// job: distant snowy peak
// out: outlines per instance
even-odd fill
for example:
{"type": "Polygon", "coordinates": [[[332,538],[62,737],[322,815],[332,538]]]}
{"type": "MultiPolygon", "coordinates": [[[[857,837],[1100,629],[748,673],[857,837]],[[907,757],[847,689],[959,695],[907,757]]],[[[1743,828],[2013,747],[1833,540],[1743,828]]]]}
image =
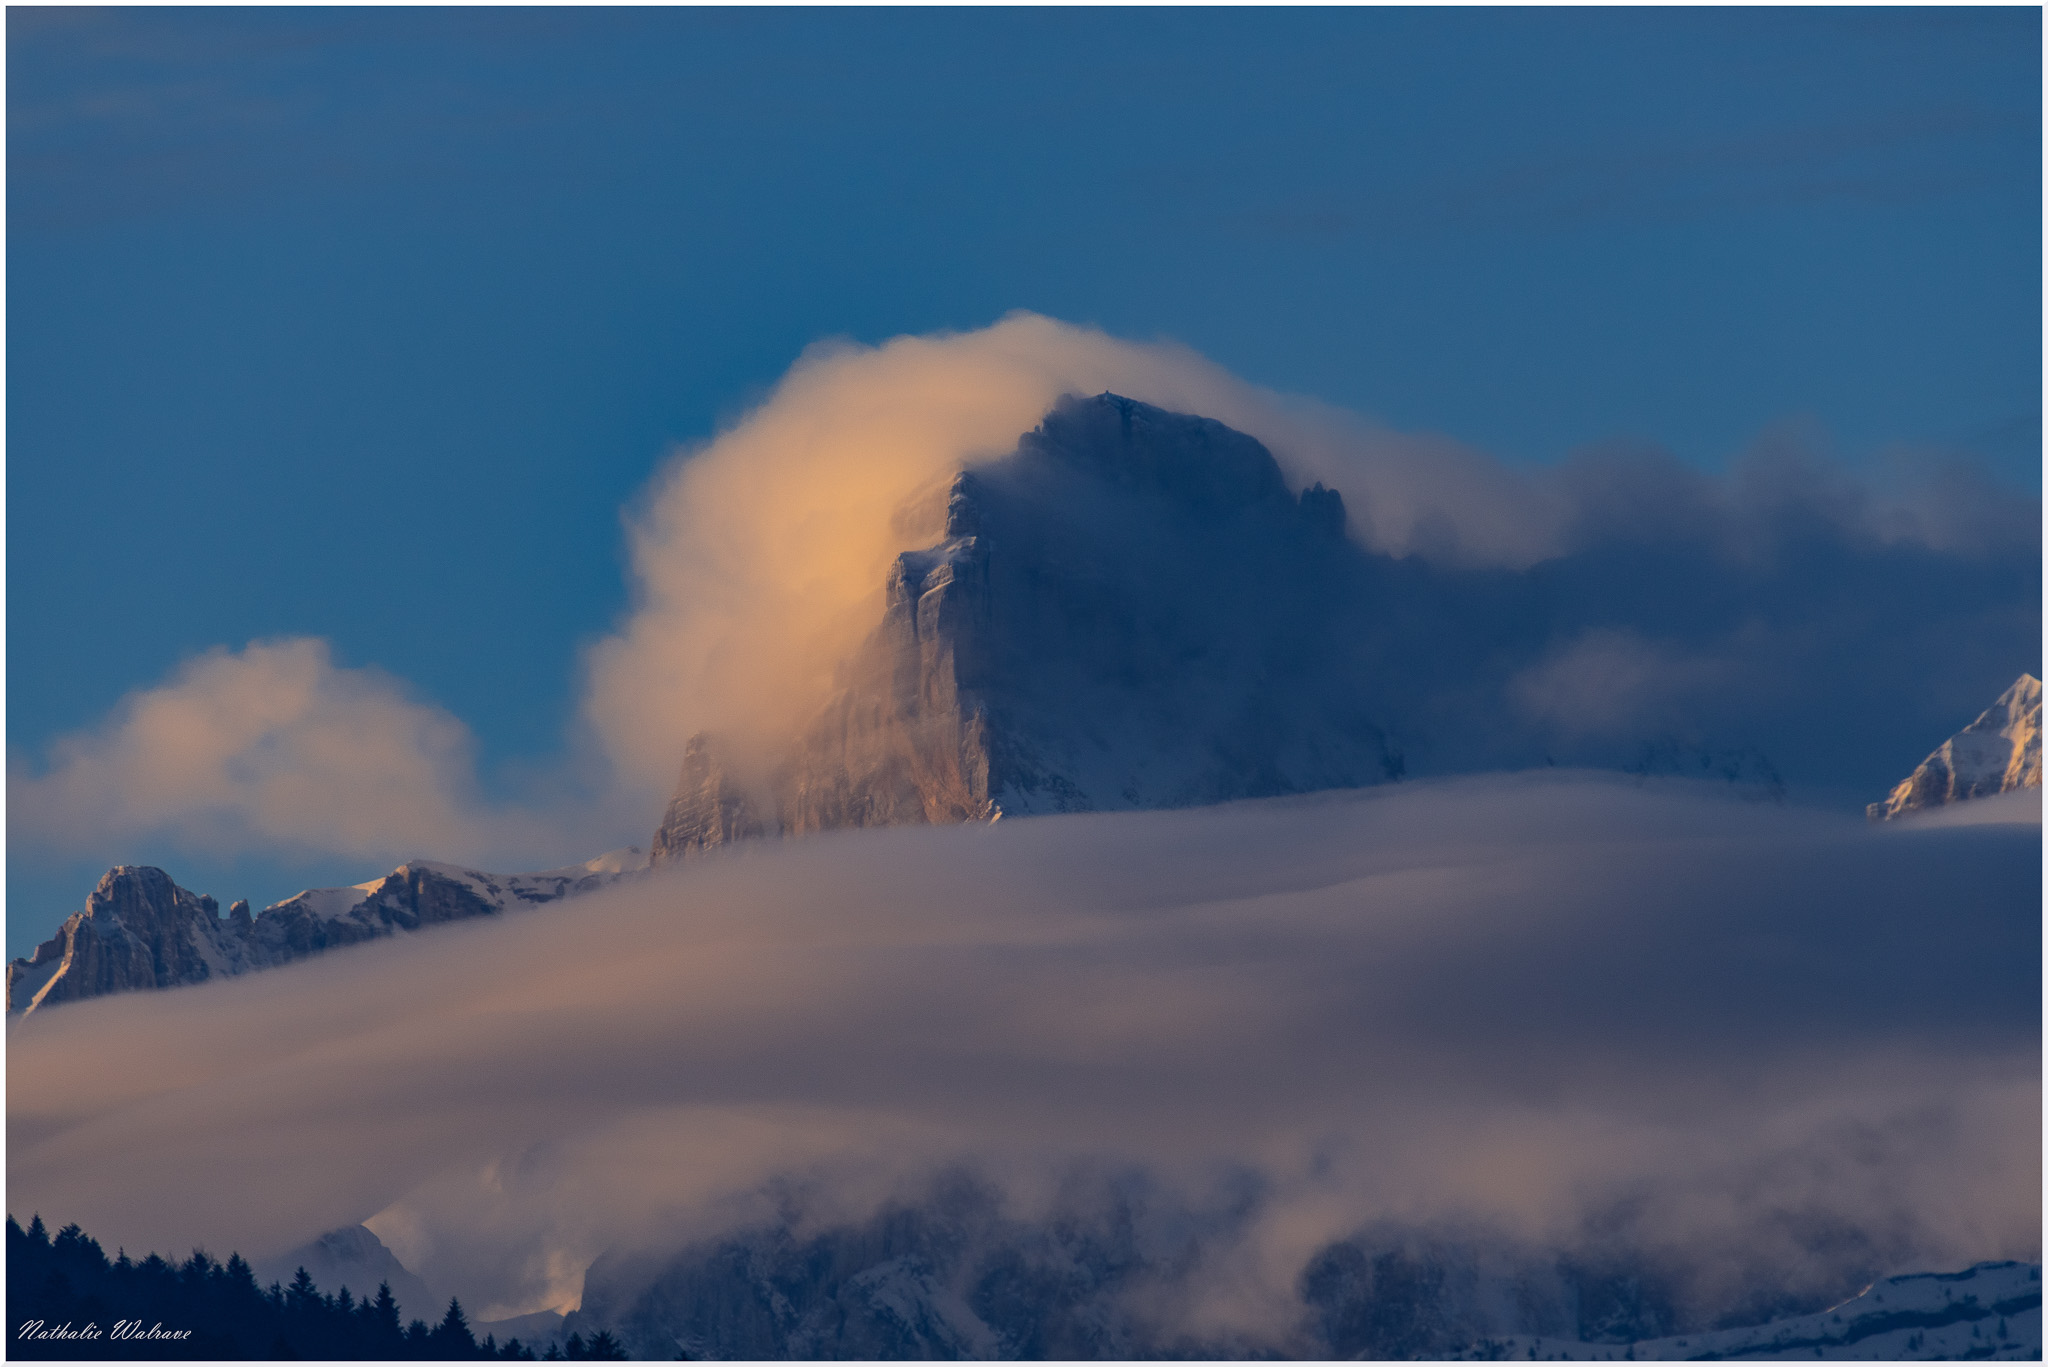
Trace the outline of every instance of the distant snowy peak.
{"type": "Polygon", "coordinates": [[[1983,1263],[1959,1273],[1889,1277],[1842,1304],[1820,1313],[1772,1321],[1759,1326],[1621,1343],[1593,1343],[1537,1336],[1485,1340],[1452,1357],[1464,1360],[1954,1360],[1959,1359],[2040,1360],[2042,1353],[2041,1268],[2037,1263],[1983,1263]]]}
{"type": "Polygon", "coordinates": [[[305,890],[252,916],[247,901],[236,901],[223,919],[214,897],[196,895],[175,884],[163,870],[142,866],[115,866],[104,875],[82,911],[73,914],[31,957],[10,962],[7,973],[6,1011],[24,1016],[49,1005],[121,992],[172,987],[269,968],[330,949],[453,921],[501,913],[514,907],[552,902],[597,889],[646,868],[646,855],[629,847],[574,865],[533,873],[502,875],[424,860],[407,863],[386,876],[353,886],[305,890]]]}
{"type": "Polygon", "coordinates": [[[484,907],[494,912],[516,906],[548,902],[596,889],[646,866],[646,856],[635,846],[569,866],[532,873],[502,875],[434,861],[414,860],[378,879],[347,887],[306,890],[267,909],[261,916],[308,923],[353,921],[364,925],[381,924],[409,930],[444,920],[465,919],[464,906],[484,907]]]}
{"type": "Polygon", "coordinates": [[[253,1269],[259,1285],[278,1282],[290,1285],[299,1269],[304,1268],[315,1284],[331,1293],[342,1288],[350,1289],[361,1302],[371,1302],[380,1286],[389,1286],[398,1305],[409,1316],[430,1314],[435,1302],[424,1281],[404,1266],[371,1230],[359,1224],[338,1228],[288,1252],[256,1262],[253,1269]]]}
{"type": "Polygon", "coordinates": [[[1934,751],[1880,803],[1871,804],[1866,812],[1872,821],[1886,820],[1929,808],[1972,799],[2042,786],[2041,726],[2042,684],[2034,675],[2024,673],[1988,710],[1934,751]]]}

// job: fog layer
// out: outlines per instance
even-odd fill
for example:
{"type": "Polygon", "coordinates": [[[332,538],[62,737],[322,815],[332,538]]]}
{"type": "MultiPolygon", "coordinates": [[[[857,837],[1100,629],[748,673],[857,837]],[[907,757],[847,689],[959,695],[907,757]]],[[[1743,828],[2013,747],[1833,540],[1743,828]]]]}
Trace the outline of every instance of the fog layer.
{"type": "Polygon", "coordinates": [[[366,1220],[435,1288],[488,1315],[575,1304],[599,1254],[670,1249],[773,1215],[769,1183],[802,1180],[809,1223],[859,1219],[943,1168],[974,1170],[1026,1214],[1080,1164],[1141,1172],[1193,1211],[1229,1192],[1247,1213],[1200,1260],[1222,1292],[1201,1302],[1239,1330],[1278,1323],[1316,1249],[1378,1221],[1479,1225],[1519,1239],[1571,1245],[1614,1209],[1645,1239],[1707,1259],[1729,1247],[1811,1277],[1842,1247],[1897,1269],[2039,1253],[2039,805],[2003,803],[2001,821],[1875,828],[1839,815],[1722,800],[1685,786],[1555,773],[1420,784],[1219,808],[859,833],[738,851],[584,900],[348,950],[242,980],[77,1003],[13,1026],[9,1038],[9,1209],[82,1224],[111,1247],[274,1254],[333,1226],[366,1220]]]}

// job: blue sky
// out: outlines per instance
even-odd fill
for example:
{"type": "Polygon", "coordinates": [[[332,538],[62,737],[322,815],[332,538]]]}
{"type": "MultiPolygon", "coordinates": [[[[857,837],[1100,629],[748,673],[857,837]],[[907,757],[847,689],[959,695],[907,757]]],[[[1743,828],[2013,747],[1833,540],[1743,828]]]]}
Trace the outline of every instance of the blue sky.
{"type": "MultiPolygon", "coordinates": [[[[8,721],[11,764],[208,649],[287,634],[327,637],[342,665],[382,667],[472,727],[486,773],[556,750],[576,694],[580,652],[627,609],[620,516],[671,446],[712,436],[817,340],[980,327],[1019,307],[1137,339],[1176,338],[1241,376],[1534,465],[1616,438],[1656,444],[1707,470],[1787,427],[1873,471],[1901,451],[1973,457],[2022,495],[2040,491],[2040,18],[2038,10],[803,10],[14,10],[8,11],[8,721]]],[[[97,871],[12,850],[9,953],[44,935],[97,871]]],[[[208,883],[204,858],[152,847],[122,857],[163,862],[193,887],[263,900],[360,867],[246,864],[235,887],[208,883]]]]}

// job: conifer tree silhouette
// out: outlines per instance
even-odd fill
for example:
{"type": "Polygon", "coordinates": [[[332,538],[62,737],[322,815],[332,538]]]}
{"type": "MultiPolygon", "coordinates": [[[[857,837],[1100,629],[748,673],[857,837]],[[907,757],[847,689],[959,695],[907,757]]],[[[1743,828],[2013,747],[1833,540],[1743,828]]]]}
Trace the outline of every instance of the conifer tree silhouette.
{"type": "Polygon", "coordinates": [[[382,1341],[386,1341],[395,1346],[403,1335],[398,1308],[387,1281],[379,1285],[378,1295],[373,1305],[369,1307],[374,1336],[382,1341]]]}
{"type": "Polygon", "coordinates": [[[433,1330],[431,1336],[434,1355],[438,1358],[470,1357],[476,1355],[477,1345],[458,1299],[452,1297],[442,1322],[433,1330]]]}
{"type": "Polygon", "coordinates": [[[600,1361],[613,1361],[626,1360],[627,1356],[608,1330],[599,1330],[588,1342],[585,1349],[585,1360],[600,1361]]]}
{"type": "MultiPolygon", "coordinates": [[[[500,1347],[492,1337],[479,1344],[459,1302],[452,1299],[438,1327],[414,1318],[402,1328],[401,1310],[387,1282],[359,1301],[345,1285],[333,1294],[323,1293],[303,1266],[286,1285],[259,1286],[247,1261],[235,1252],[224,1264],[199,1248],[178,1264],[152,1253],[137,1263],[122,1249],[111,1263],[99,1243],[73,1224],[52,1237],[38,1214],[25,1231],[11,1216],[5,1222],[9,1357],[18,1358],[248,1358],[356,1360],[469,1359],[535,1360],[533,1351],[514,1340],[500,1347]],[[39,1319],[52,1326],[92,1322],[104,1329],[118,1318],[182,1333],[179,1339],[81,1342],[22,1339],[20,1325],[39,1319]]],[[[587,1344],[573,1339],[578,1360],[622,1358],[611,1335],[602,1331],[587,1344]]]]}

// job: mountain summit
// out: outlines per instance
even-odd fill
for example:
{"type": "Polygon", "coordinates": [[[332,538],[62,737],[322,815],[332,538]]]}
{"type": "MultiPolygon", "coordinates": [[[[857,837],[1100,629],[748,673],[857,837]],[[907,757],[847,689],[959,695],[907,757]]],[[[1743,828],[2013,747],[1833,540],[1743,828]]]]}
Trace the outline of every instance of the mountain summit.
{"type": "Polygon", "coordinates": [[[1871,821],[1888,820],[1923,809],[2006,792],[2042,788],[2041,722],[2042,683],[2024,672],[1983,714],[1936,749],[1880,803],[1871,804],[1866,810],[1871,821]]]}
{"type": "Polygon", "coordinates": [[[651,852],[656,863],[765,833],[801,834],[835,828],[996,820],[1003,815],[1184,806],[1382,782],[1402,773],[1402,757],[1379,725],[1343,619],[1361,601],[1353,589],[1367,557],[1346,539],[1343,498],[1318,483],[1293,496],[1269,450],[1224,424],[1107,394],[1061,400],[1008,456],[962,473],[903,511],[898,524],[934,537],[929,546],[899,555],[887,576],[881,623],[838,671],[834,696],[791,743],[764,791],[748,790],[712,734],[693,738],[651,852]]]}

